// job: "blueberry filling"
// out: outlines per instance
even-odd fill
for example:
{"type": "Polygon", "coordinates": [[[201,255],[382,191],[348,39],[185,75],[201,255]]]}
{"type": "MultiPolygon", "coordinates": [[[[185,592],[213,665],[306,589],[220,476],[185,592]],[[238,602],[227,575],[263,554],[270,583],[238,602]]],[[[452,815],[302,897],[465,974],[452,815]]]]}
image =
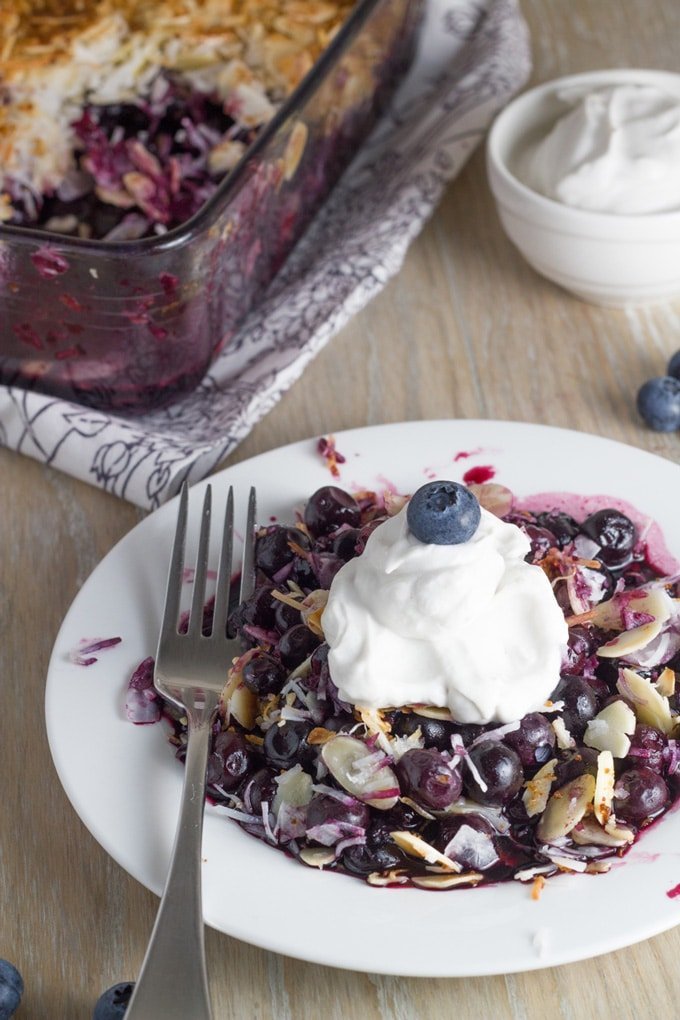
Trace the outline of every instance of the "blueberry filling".
{"type": "MultiPolygon", "coordinates": [[[[680,646],[674,600],[680,595],[678,580],[661,576],[648,557],[644,540],[628,516],[606,505],[581,522],[550,507],[505,515],[526,532],[532,546],[529,558],[547,573],[570,629],[559,681],[544,707],[510,724],[462,725],[437,706],[408,705],[371,711],[344,703],[332,680],[322,628],[325,591],[318,574],[361,553],[367,536],[405,502],[366,492],[355,498],[333,486],[315,492],[295,524],[261,528],[256,551],[257,591],[231,618],[247,649],[230,674],[244,697],[231,700],[216,725],[209,767],[209,796],[250,833],[313,866],[361,877],[375,885],[405,885],[443,889],[555,875],[564,871],[606,872],[611,858],[624,855],[643,829],[680,797],[680,721],[675,669],[680,667],[680,646]],[[643,629],[655,620],[665,641],[647,645],[643,629]],[[549,541],[532,541],[535,532],[552,536],[549,541]]],[[[451,491],[408,516],[409,528],[435,520],[438,535],[459,535],[460,514],[451,531],[451,491]]],[[[177,756],[182,759],[187,733],[168,707],[177,756]]],[[[455,492],[455,502],[469,511],[467,498],[455,492]]],[[[475,490],[484,506],[484,485],[475,490]]]]}

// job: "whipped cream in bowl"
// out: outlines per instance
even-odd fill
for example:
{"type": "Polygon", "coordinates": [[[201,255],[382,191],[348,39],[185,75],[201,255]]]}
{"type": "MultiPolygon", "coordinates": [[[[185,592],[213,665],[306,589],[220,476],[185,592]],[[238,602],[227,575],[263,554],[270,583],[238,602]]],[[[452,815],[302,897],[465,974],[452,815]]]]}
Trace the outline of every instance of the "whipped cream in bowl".
{"type": "Polygon", "coordinates": [[[374,530],[361,557],[350,560],[334,577],[322,620],[329,651],[329,668],[343,700],[373,708],[417,704],[447,707],[459,723],[509,723],[543,707],[557,684],[568,632],[563,613],[556,601],[545,571],[524,561],[530,549],[529,539],[516,525],[503,521],[482,508],[478,528],[468,541],[449,545],[424,544],[409,530],[406,508],[374,530]]]}
{"type": "Polygon", "coordinates": [[[535,270],[585,301],[613,307],[633,306],[670,300],[680,292],[680,73],[637,69],[609,69],[572,75],[541,84],[513,99],[494,122],[487,141],[487,173],[502,225],[511,241],[535,270]]]}
{"type": "Polygon", "coordinates": [[[590,88],[574,86],[557,93],[564,110],[546,134],[527,148],[517,166],[521,179],[537,192],[565,205],[596,212],[629,215],[649,214],[680,210],[680,96],[651,84],[620,82],[590,88]]]}

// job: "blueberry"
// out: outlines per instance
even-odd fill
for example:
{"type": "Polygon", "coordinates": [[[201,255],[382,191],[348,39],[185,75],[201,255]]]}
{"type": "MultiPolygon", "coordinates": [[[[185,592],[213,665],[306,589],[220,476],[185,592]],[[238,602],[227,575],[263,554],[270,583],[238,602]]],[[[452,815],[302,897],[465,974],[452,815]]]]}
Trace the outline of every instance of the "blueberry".
{"type": "Polygon", "coordinates": [[[407,522],[412,533],[420,542],[442,545],[460,544],[470,539],[476,531],[479,524],[481,513],[479,504],[475,496],[464,486],[456,482],[444,481],[435,481],[422,486],[410,499],[407,509],[407,522]]]}
{"type": "Polygon", "coordinates": [[[520,758],[514,750],[497,740],[488,739],[480,742],[470,749],[469,754],[471,761],[475,767],[475,772],[470,771],[465,780],[466,791],[471,798],[479,803],[500,805],[512,799],[517,793],[522,785],[524,776],[520,758]],[[477,780],[477,774],[485,786],[483,788],[477,780]]]}
{"type": "Polygon", "coordinates": [[[637,394],[637,409],[646,424],[656,431],[670,432],[680,428],[680,379],[670,375],[654,378],[643,384],[637,394]]]}
{"type": "Polygon", "coordinates": [[[433,748],[413,749],[404,752],[396,767],[401,786],[412,798],[427,808],[442,810],[451,805],[461,794],[462,781],[457,771],[451,769],[439,751],[433,748]]]}
{"type": "Polygon", "coordinates": [[[0,958],[0,1020],[9,1020],[18,1008],[24,989],[24,982],[19,972],[13,964],[0,958]]]}
{"type": "Polygon", "coordinates": [[[668,364],[667,373],[670,376],[680,380],[680,349],[672,356],[668,364]]]}
{"type": "Polygon", "coordinates": [[[618,569],[626,565],[630,561],[637,536],[633,522],[624,514],[612,508],[604,508],[590,515],[581,525],[581,531],[599,545],[600,549],[597,554],[597,558],[607,566],[614,569],[618,569]]]}
{"type": "Polygon", "coordinates": [[[259,697],[280,691],[286,679],[286,674],[279,664],[270,655],[262,654],[248,661],[243,668],[242,673],[243,681],[246,687],[259,697]]]}
{"type": "Polygon", "coordinates": [[[650,768],[645,766],[624,771],[618,779],[615,788],[614,806],[617,817],[638,824],[648,818],[653,818],[664,808],[669,799],[669,792],[665,781],[650,768]]]}
{"type": "Polygon", "coordinates": [[[93,1015],[93,1020],[122,1020],[126,1012],[135,984],[131,982],[123,982],[113,986],[103,993],[96,1003],[93,1015]]]}
{"type": "Polygon", "coordinates": [[[361,510],[355,499],[343,490],[335,486],[326,486],[317,490],[310,498],[305,508],[304,515],[305,523],[310,533],[315,536],[329,535],[345,524],[353,529],[359,526],[361,518],[361,510]]]}
{"type": "Polygon", "coordinates": [[[280,640],[278,649],[281,661],[284,667],[290,670],[294,669],[313,653],[320,642],[318,637],[304,624],[299,623],[287,630],[280,640]]]}

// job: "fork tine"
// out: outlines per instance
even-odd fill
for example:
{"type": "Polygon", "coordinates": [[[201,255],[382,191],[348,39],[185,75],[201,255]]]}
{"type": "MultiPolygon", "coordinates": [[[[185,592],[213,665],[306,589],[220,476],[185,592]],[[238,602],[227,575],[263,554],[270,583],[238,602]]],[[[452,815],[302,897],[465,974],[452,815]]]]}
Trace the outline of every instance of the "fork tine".
{"type": "Polygon", "coordinates": [[[243,552],[240,586],[239,601],[243,601],[251,595],[255,586],[255,531],[256,509],[256,489],[251,486],[249,497],[243,552]]]}
{"type": "Polygon", "coordinates": [[[176,528],[166,588],[166,593],[159,644],[159,651],[164,642],[171,640],[173,636],[177,634],[182,584],[182,574],[187,525],[188,497],[188,487],[185,481],[181,489],[176,528]]]}
{"type": "Polygon", "coordinates": [[[210,533],[211,509],[211,488],[209,484],[206,489],[202,512],[198,551],[194,577],[193,590],[188,633],[190,637],[196,637],[202,633],[208,562],[210,533]]]}
{"type": "Polygon", "coordinates": [[[233,489],[230,485],[226,506],[221,549],[217,576],[213,624],[213,636],[225,638],[228,613],[233,549],[233,532],[234,512],[233,489]]]}

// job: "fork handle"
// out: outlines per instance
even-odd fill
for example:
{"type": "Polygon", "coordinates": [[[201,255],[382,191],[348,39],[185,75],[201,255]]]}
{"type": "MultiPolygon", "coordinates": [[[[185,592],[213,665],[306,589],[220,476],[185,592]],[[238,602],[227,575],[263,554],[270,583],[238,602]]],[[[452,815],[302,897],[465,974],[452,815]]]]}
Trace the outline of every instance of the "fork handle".
{"type": "MultiPolygon", "coordinates": [[[[181,809],[170,866],[163,895],[139,978],[125,1015],[128,1020],[213,1020],[207,981],[201,889],[201,847],[207,762],[213,710],[204,712],[201,719],[188,711],[188,739],[181,809]]],[[[212,692],[206,692],[206,697],[213,697],[212,692]]]]}

